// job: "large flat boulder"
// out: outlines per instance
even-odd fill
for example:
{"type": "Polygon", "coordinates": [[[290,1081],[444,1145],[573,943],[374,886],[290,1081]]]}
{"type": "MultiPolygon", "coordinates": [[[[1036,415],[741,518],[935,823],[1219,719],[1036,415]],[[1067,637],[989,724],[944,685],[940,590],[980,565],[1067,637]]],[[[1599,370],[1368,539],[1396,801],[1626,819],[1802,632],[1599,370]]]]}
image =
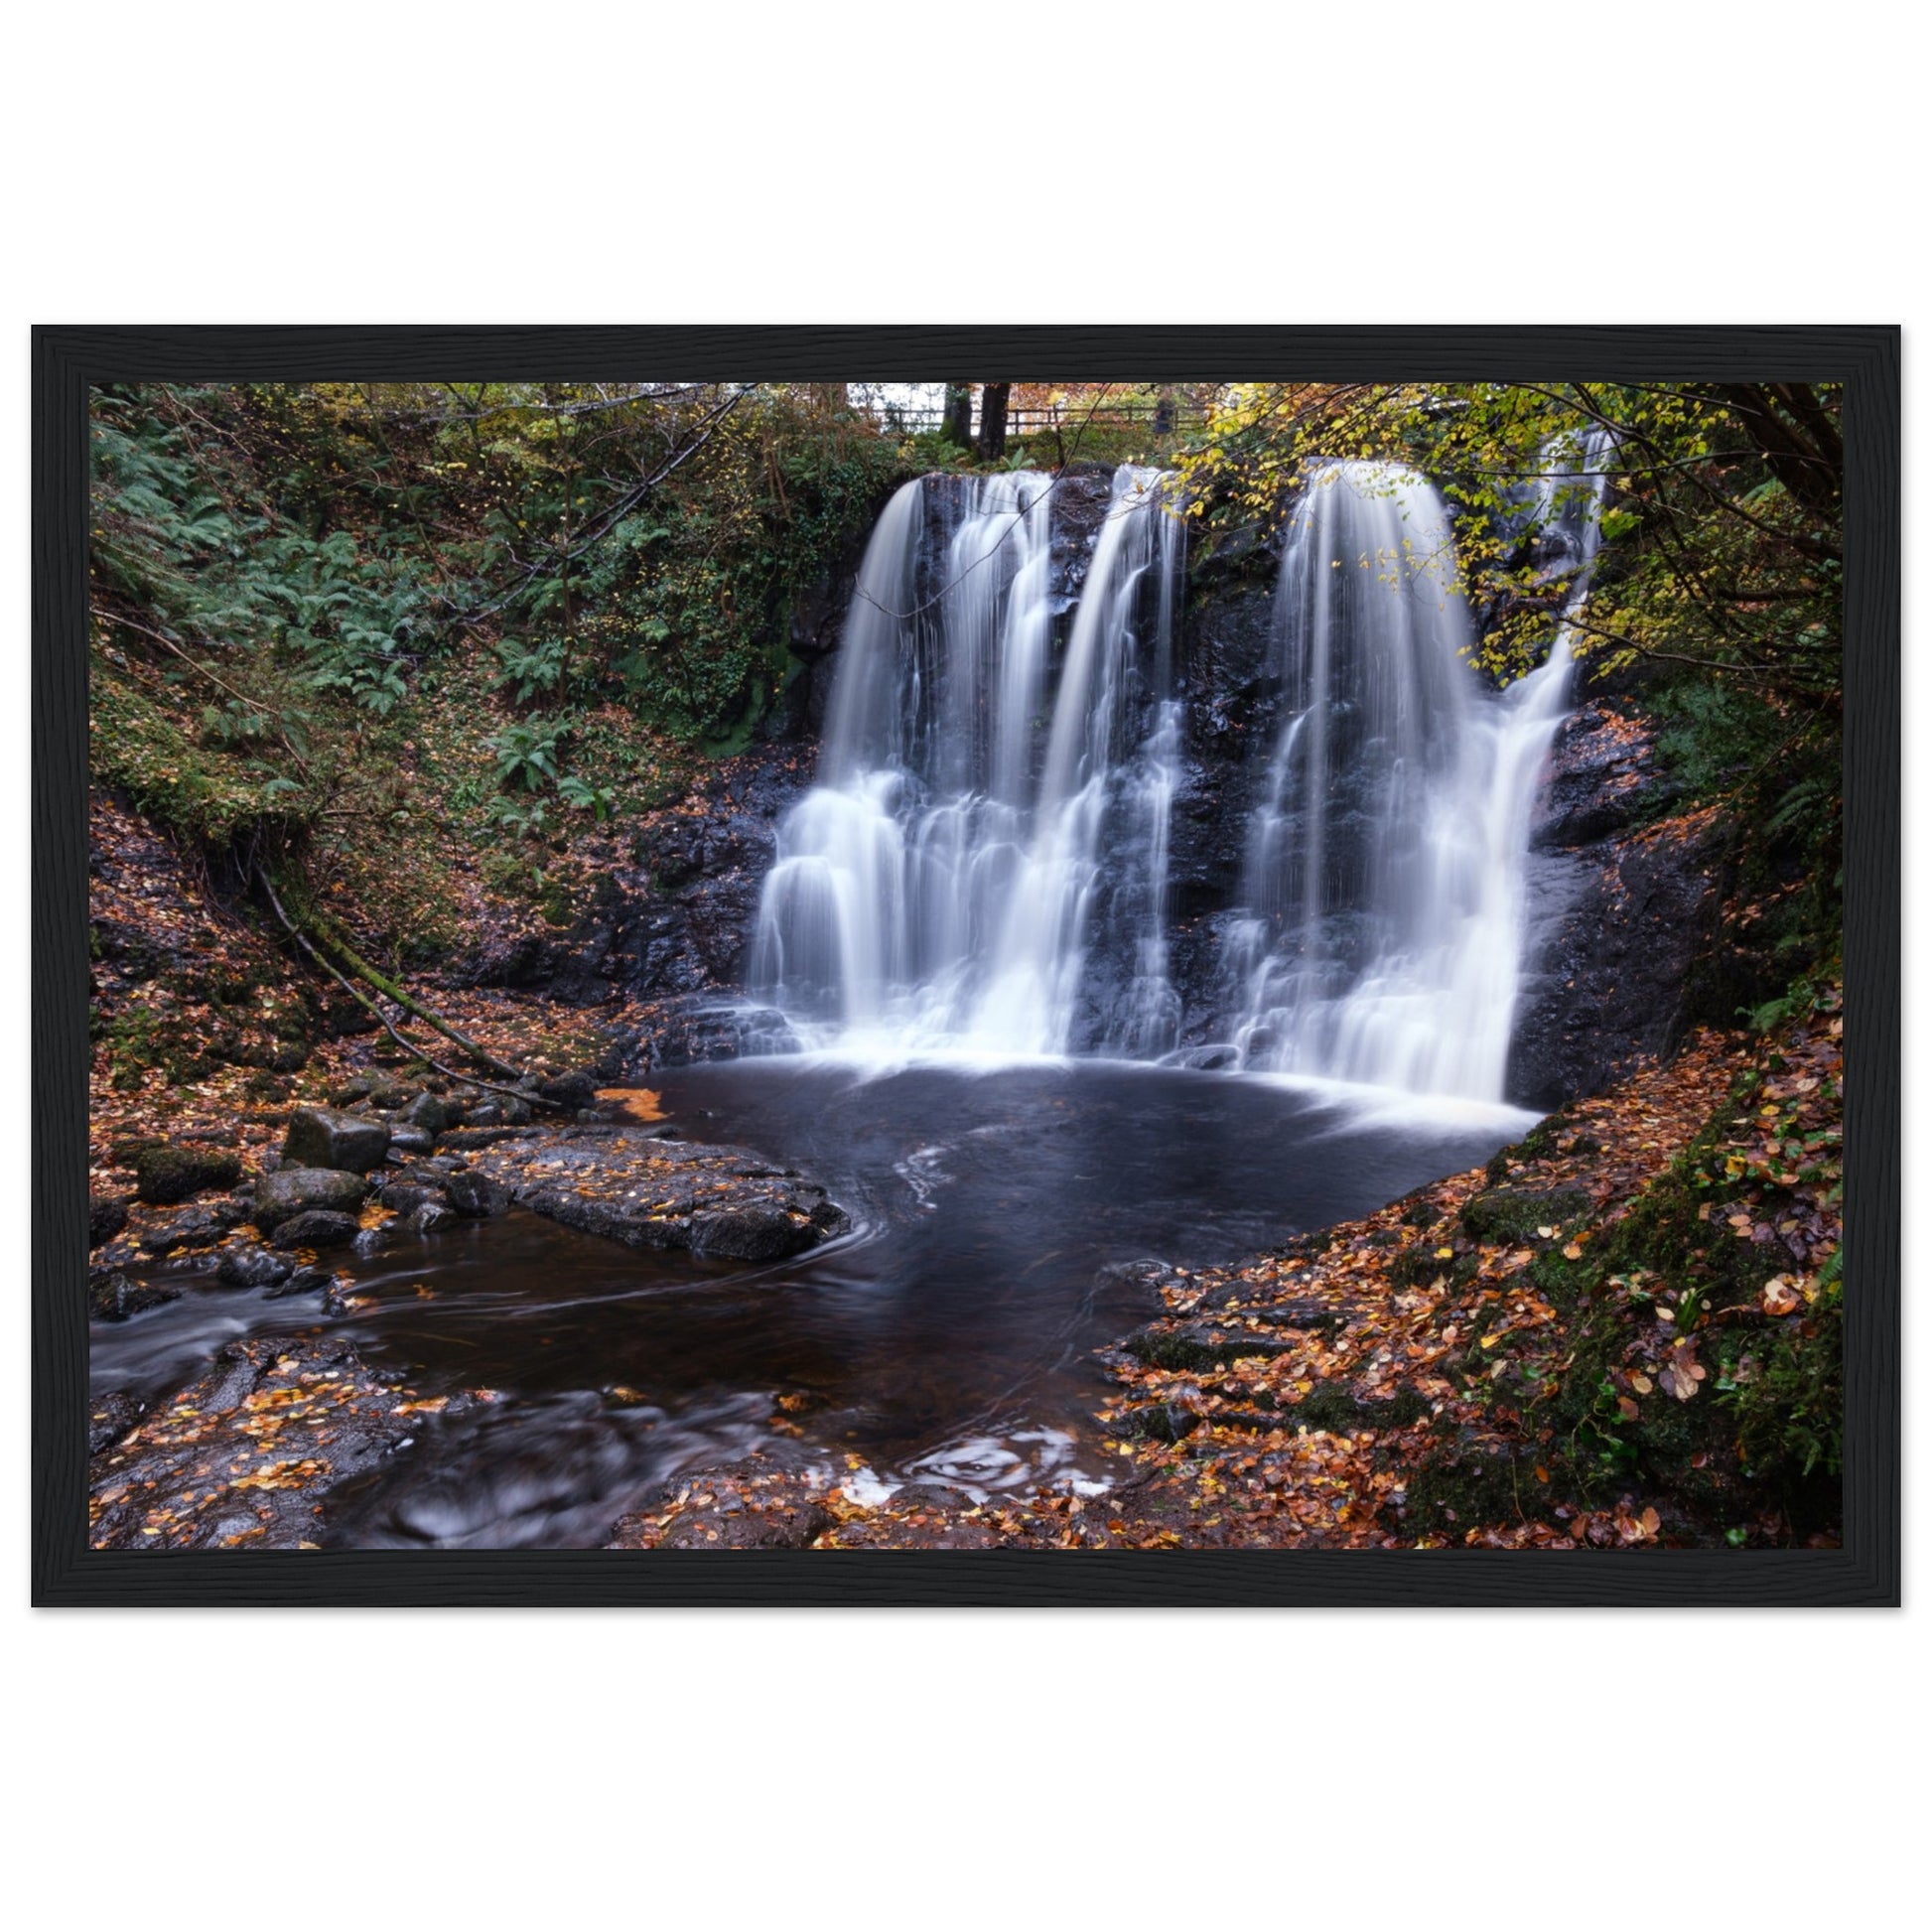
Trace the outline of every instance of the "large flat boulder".
{"type": "Polygon", "coordinates": [[[849,1218],[821,1187],[792,1171],[778,1170],[751,1150],[672,1140],[611,1128],[567,1128],[492,1147],[477,1156],[477,1168],[501,1184],[515,1202],[569,1226],[634,1247],[685,1250],[716,1258],[767,1262],[805,1251],[847,1230],[849,1218]]]}
{"type": "Polygon", "coordinates": [[[297,1109],[291,1118],[282,1154],[289,1166],[365,1173],[382,1165],[390,1143],[390,1130],[385,1123],[355,1114],[320,1107],[297,1109]]]}

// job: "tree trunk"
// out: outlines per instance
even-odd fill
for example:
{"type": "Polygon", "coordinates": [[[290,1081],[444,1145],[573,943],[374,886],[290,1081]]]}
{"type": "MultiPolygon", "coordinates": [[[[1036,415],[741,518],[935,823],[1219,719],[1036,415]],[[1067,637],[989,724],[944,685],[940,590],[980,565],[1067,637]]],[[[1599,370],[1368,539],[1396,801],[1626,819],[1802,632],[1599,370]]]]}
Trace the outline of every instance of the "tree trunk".
{"type": "Polygon", "coordinates": [[[999,461],[1005,454],[1008,403],[1011,383],[983,383],[981,387],[981,402],[978,453],[983,461],[999,461]]]}
{"type": "Polygon", "coordinates": [[[972,385],[968,383],[947,383],[945,389],[942,434],[945,440],[963,449],[971,448],[972,441],[972,385]]]}

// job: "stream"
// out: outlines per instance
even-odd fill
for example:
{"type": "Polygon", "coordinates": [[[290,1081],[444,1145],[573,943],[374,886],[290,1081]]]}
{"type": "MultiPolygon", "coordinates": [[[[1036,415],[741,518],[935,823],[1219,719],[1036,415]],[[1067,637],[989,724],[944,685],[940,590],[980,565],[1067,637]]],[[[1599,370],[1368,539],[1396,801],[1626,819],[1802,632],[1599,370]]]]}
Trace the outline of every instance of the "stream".
{"type": "Polygon", "coordinates": [[[839,1471],[861,1501],[901,1480],[941,1481],[977,1494],[1034,1483],[1104,1486],[1107,1463],[1093,1415],[1109,1385],[1090,1352],[1157,1312],[1149,1289],[1107,1267],[1151,1255],[1190,1266],[1230,1260],[1374,1209],[1427,1181],[1471,1167],[1526,1130],[1534,1116],[1486,1104],[1431,1102],[1286,1080],[1106,1060],[875,1065],[805,1055],[689,1067],[662,1076],[660,1106],[690,1139],[747,1145],[821,1181],[854,1219],[849,1236],[787,1261],[756,1267],[625,1248],[517,1209],[342,1260],[354,1282],[345,1313],[323,1316],[317,1295],[274,1301],[193,1276],[181,1301],[92,1334],[94,1394],[120,1388],[149,1399],[182,1382],[235,1336],[325,1329],[348,1337],[373,1369],[397,1371],[421,1397],[454,1397],[378,1474],[333,1494],[328,1539],[339,1546],[597,1547],[657,1481],[762,1449],[839,1471]]]}

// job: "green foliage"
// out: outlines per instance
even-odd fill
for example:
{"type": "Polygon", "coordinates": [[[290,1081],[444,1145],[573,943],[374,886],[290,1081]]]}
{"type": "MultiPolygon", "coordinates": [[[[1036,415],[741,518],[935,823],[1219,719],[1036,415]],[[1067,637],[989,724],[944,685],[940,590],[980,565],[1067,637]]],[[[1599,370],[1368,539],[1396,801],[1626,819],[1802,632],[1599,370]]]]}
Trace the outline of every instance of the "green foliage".
{"type": "Polygon", "coordinates": [[[496,759],[494,775],[498,785],[516,785],[527,791],[539,790],[557,779],[561,744],[571,729],[569,720],[536,717],[506,726],[488,742],[496,759]]]}
{"type": "Polygon", "coordinates": [[[567,659],[567,641],[562,638],[551,638],[532,645],[506,638],[497,641],[492,647],[502,666],[502,672],[495,681],[496,687],[509,693],[515,703],[526,704],[539,694],[555,695],[563,675],[567,659]]]}
{"type": "Polygon", "coordinates": [[[93,770],[164,826],[198,845],[280,852],[296,870],[322,869],[404,948],[448,934],[458,894],[449,875],[456,844],[554,843],[615,814],[661,802],[688,783],[692,756],[742,748],[764,723],[796,666],[786,647],[793,604],[860,539],[904,469],[900,444],[844,409],[834,390],[569,384],[312,384],[98,389],[93,397],[93,770]]]}

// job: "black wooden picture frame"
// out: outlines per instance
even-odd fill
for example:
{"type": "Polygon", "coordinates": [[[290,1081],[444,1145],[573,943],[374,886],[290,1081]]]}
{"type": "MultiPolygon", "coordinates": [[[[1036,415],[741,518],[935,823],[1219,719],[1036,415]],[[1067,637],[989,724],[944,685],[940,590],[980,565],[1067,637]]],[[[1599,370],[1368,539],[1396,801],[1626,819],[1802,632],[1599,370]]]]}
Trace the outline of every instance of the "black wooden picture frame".
{"type": "Polygon", "coordinates": [[[40,1605],[1896,1605],[1900,1599],[1900,333],[1895,327],[859,328],[855,327],[442,328],[60,327],[37,328],[33,344],[33,1600],[40,1605]],[[1150,379],[1463,380],[1611,379],[1825,380],[1843,382],[1846,465],[1845,752],[1846,1137],[1844,1543],[1838,1550],[1062,1552],[105,1552],[86,1543],[87,899],[88,388],[102,381],[486,379],[927,380],[936,370],[1021,368],[1056,379],[1113,377],[1127,367],[1150,379]]]}

